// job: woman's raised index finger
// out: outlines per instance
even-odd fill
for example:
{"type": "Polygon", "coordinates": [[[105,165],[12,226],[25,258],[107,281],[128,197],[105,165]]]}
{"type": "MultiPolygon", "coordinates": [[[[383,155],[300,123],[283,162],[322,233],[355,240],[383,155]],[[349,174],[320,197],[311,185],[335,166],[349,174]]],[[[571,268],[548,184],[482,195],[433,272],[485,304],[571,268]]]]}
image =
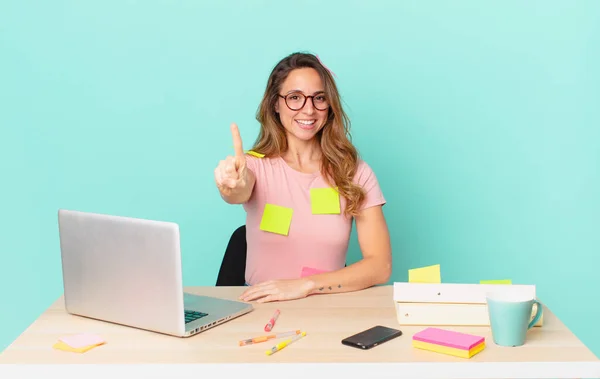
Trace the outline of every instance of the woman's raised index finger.
{"type": "Polygon", "coordinates": [[[243,146],[241,138],[238,127],[235,123],[231,123],[231,129],[233,140],[235,155],[238,157],[243,157],[244,155],[243,146]]]}

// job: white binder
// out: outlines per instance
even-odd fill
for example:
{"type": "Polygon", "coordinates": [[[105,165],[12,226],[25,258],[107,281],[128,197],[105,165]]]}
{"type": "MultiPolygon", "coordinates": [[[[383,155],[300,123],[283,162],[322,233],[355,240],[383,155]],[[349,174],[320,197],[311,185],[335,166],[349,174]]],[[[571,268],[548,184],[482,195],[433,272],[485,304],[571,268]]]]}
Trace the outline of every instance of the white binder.
{"type": "MultiPolygon", "coordinates": [[[[417,283],[395,282],[394,287],[394,299],[398,321],[400,325],[441,326],[490,326],[486,300],[486,292],[514,293],[536,298],[535,285],[479,284],[435,283],[417,283]]],[[[540,319],[534,326],[543,326],[543,314],[540,319]]],[[[535,305],[532,310],[532,320],[537,310],[535,305]]]]}

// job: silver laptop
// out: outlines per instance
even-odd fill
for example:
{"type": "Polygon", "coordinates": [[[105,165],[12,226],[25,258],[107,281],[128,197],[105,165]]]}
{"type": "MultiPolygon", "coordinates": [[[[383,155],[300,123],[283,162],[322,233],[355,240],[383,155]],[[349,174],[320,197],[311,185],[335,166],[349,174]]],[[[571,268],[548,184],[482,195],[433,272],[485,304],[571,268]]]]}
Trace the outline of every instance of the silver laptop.
{"type": "Polygon", "coordinates": [[[180,337],[188,337],[252,311],[252,305],[244,302],[190,294],[183,291],[179,227],[174,223],[66,210],[60,209],[58,213],[59,233],[62,264],[65,306],[68,313],[95,319],[180,337]]]}

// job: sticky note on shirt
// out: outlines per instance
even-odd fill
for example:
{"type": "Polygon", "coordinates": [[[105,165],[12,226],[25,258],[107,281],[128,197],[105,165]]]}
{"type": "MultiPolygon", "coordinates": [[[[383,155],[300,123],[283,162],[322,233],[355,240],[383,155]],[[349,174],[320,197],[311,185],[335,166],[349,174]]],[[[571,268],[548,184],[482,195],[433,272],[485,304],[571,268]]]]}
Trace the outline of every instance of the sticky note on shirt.
{"type": "Polygon", "coordinates": [[[509,279],[503,279],[501,280],[482,280],[481,279],[480,284],[512,284],[512,281],[509,279]]]}
{"type": "Polygon", "coordinates": [[[329,187],[327,188],[311,188],[310,191],[311,209],[313,214],[340,214],[340,199],[338,191],[334,188],[329,187]]]}
{"type": "Polygon", "coordinates": [[[409,282],[416,283],[441,283],[440,264],[435,264],[437,265],[433,265],[420,268],[410,269],[408,274],[409,278],[409,282]]]}
{"type": "Polygon", "coordinates": [[[310,267],[302,267],[301,273],[301,277],[305,277],[307,276],[314,275],[326,272],[327,271],[317,269],[310,267]]]}
{"type": "Polygon", "coordinates": [[[263,213],[260,225],[260,230],[288,236],[293,212],[291,208],[270,204],[266,204],[263,213]]]}
{"type": "Polygon", "coordinates": [[[262,158],[266,155],[253,151],[254,150],[248,150],[246,153],[253,156],[260,158],[262,158]]]}

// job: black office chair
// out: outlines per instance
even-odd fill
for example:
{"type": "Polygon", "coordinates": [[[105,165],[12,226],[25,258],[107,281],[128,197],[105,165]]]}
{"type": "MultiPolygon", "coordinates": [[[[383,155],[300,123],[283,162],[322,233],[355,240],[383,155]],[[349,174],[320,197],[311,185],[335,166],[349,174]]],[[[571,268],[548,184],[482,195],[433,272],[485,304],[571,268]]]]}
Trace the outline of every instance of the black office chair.
{"type": "Polygon", "coordinates": [[[245,279],[246,257],[247,250],[246,235],[246,226],[242,225],[235,230],[230,238],[221,264],[216,283],[216,286],[241,286],[245,285],[245,279]]]}

